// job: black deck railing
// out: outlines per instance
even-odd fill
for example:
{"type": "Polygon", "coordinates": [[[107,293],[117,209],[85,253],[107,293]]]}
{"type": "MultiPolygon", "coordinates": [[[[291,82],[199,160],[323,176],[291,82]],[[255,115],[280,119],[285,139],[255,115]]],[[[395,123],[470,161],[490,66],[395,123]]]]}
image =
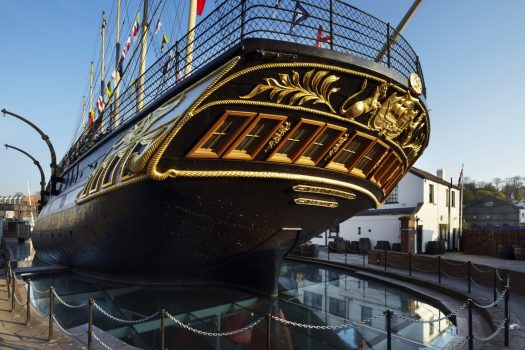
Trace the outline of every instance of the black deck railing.
{"type": "MultiPolygon", "coordinates": [[[[356,56],[370,61],[374,61],[390,68],[408,78],[412,72],[416,72],[423,80],[423,76],[417,55],[404,38],[396,33],[390,25],[340,0],[301,0],[300,4],[308,14],[306,19],[295,24],[293,20],[296,6],[296,1],[279,1],[278,7],[275,0],[225,0],[195,27],[191,67],[191,75],[195,73],[243,40],[249,38],[271,39],[314,46],[320,25],[323,29],[323,36],[330,36],[332,40],[324,42],[319,46],[327,49],[356,56]]],[[[117,102],[118,106],[119,121],[118,125],[112,125],[111,116],[116,105],[114,100],[110,101],[93,126],[85,130],[67,154],[62,164],[63,168],[78,158],[106,135],[118,129],[136,114],[139,102],[146,108],[168,90],[188,78],[186,72],[187,64],[187,34],[174,43],[172,47],[145,71],[142,101],[139,101],[139,79],[129,86],[121,88],[121,94],[117,102]]],[[[423,81],[423,93],[426,93],[423,81]]]]}

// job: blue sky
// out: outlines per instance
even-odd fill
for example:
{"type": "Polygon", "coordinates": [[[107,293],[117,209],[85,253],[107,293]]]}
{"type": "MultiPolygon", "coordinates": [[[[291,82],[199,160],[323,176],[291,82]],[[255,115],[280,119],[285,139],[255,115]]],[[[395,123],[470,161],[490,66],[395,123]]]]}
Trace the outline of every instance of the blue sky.
{"type": "MultiPolygon", "coordinates": [[[[447,176],[457,181],[462,162],[465,164],[465,175],[477,180],[488,181],[496,177],[504,178],[518,175],[525,176],[525,107],[522,103],[525,99],[525,0],[490,1],[486,0],[426,0],[402,34],[419,54],[426,80],[431,122],[431,133],[429,146],[415,166],[435,174],[437,168],[445,168],[447,176]]],[[[2,19],[0,25],[0,107],[25,116],[43,128],[53,141],[59,160],[67,149],[79,118],[82,94],[85,90],[90,62],[94,57],[102,10],[111,11],[112,2],[108,0],[0,0],[2,19]]],[[[26,191],[26,180],[29,180],[32,193],[38,191],[39,175],[31,161],[15,151],[1,147],[0,152],[0,195],[26,191]]],[[[48,175],[49,156],[45,144],[33,130],[13,118],[0,116],[0,145],[7,143],[26,150],[40,160],[48,175]]],[[[396,26],[413,0],[381,0],[355,1],[348,2],[396,26]]],[[[207,11],[214,6],[213,0],[208,0],[207,11]]]]}

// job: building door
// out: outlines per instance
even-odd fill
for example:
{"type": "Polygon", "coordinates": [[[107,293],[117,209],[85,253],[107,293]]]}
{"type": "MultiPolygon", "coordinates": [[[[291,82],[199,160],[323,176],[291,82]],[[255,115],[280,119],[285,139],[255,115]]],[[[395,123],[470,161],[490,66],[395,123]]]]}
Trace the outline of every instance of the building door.
{"type": "Polygon", "coordinates": [[[439,224],[439,234],[440,240],[441,240],[445,242],[445,250],[447,250],[449,245],[450,245],[449,241],[449,237],[450,235],[448,231],[447,226],[446,224],[439,224]]]}
{"type": "Polygon", "coordinates": [[[418,225],[416,231],[416,253],[422,253],[422,240],[423,227],[422,225],[418,225]]]}

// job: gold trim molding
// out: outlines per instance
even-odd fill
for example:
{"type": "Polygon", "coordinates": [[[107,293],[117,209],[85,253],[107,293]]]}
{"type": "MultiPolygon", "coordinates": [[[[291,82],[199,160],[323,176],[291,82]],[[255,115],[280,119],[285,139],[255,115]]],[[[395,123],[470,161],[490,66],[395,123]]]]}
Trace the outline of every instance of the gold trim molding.
{"type": "Polygon", "coordinates": [[[340,205],[337,202],[331,201],[320,200],[307,198],[297,198],[293,200],[296,204],[301,205],[313,206],[331,208],[336,208],[340,205]]]}
{"type": "Polygon", "coordinates": [[[330,188],[314,186],[304,185],[297,185],[292,187],[295,192],[306,193],[312,193],[328,195],[342,198],[347,199],[356,199],[356,194],[348,192],[334,189],[330,188]]]}

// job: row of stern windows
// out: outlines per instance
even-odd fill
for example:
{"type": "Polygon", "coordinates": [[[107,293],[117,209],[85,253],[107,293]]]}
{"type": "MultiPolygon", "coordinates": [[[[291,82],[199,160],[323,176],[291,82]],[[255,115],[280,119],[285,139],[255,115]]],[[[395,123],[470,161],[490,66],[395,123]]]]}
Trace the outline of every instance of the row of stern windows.
{"type": "Polygon", "coordinates": [[[401,159],[387,144],[376,138],[364,133],[349,130],[345,127],[303,118],[292,124],[286,121],[286,116],[247,112],[226,111],[186,156],[194,158],[214,158],[250,160],[263,156],[265,161],[312,166],[320,166],[328,169],[352,174],[359,177],[368,178],[388,192],[404,173],[401,159]],[[329,154],[338,142],[340,146],[335,154],[329,154]]]}

